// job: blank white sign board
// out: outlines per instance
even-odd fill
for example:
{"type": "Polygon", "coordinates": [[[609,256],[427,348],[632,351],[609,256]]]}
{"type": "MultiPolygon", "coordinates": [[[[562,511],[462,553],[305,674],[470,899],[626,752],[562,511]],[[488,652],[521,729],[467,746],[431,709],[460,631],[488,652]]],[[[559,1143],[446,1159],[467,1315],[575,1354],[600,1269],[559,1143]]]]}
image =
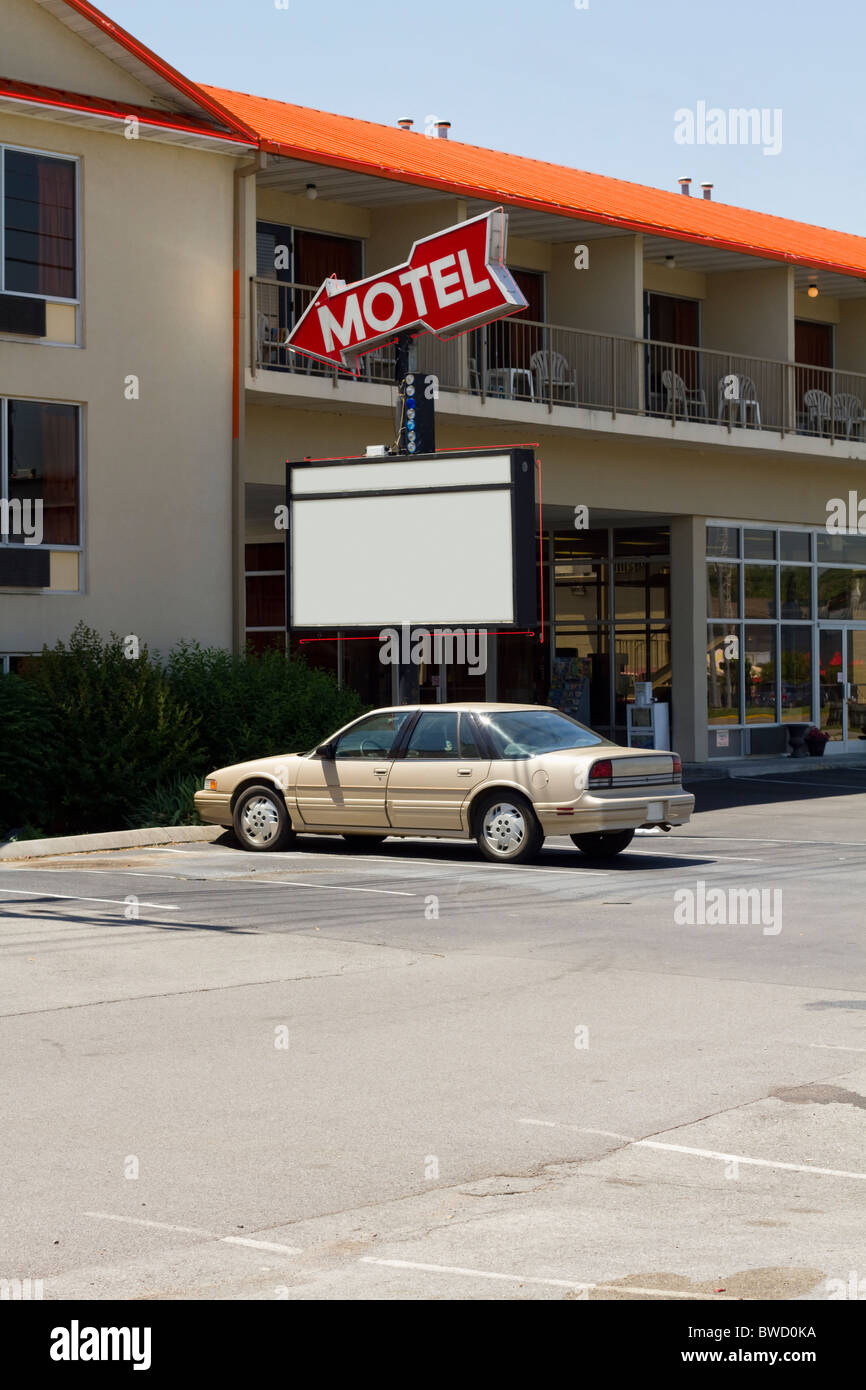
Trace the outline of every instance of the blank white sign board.
{"type": "Polygon", "coordinates": [[[385,627],[405,623],[433,626],[486,626],[515,623],[515,560],[512,459],[508,452],[502,454],[431,457],[294,466],[291,471],[290,565],[292,627],[303,628],[385,627]]]}

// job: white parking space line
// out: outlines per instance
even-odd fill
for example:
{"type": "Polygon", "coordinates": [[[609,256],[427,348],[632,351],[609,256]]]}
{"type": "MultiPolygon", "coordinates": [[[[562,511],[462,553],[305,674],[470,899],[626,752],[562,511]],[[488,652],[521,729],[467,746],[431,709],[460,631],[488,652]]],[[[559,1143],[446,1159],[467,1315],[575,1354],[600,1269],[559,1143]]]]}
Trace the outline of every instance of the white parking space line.
{"type": "Polygon", "coordinates": [[[688,840],[696,840],[702,843],[735,843],[789,845],[811,846],[818,849],[825,849],[829,847],[852,847],[866,850],[866,842],[845,842],[836,840],[829,842],[810,840],[784,839],[770,839],[756,835],[750,835],[741,837],[723,836],[700,836],[689,833],[677,838],[688,840]]]}
{"type": "MultiPolygon", "coordinates": [[[[44,890],[6,889],[0,887],[0,893],[71,901],[93,902],[124,907],[128,906],[127,900],[116,900],[78,895],[68,895],[55,893],[44,890]]],[[[178,905],[165,905],[139,901],[137,906],[169,911],[181,910],[178,905]]]]}
{"type": "MultiPolygon", "coordinates": [[[[390,858],[385,854],[373,861],[369,855],[338,854],[310,850],[276,852],[269,855],[269,860],[276,861],[287,858],[303,862],[313,859],[330,861],[336,865],[353,862],[362,863],[370,869],[375,863],[391,868],[403,865],[419,865],[431,869],[445,869],[461,874],[471,870],[489,876],[498,870],[506,869],[510,876],[522,871],[535,876],[541,873],[557,873],[561,875],[576,873],[589,877],[609,876],[610,871],[601,871],[590,865],[575,867],[532,866],[485,864],[472,861],[459,862],[397,856],[390,858]]],[[[256,858],[260,863],[263,857],[253,852],[218,849],[205,851],[210,858],[215,854],[224,854],[236,860],[241,856],[256,858]]],[[[184,851],[162,847],[152,847],[148,852],[158,852],[192,854],[196,851],[184,851]]],[[[449,841],[451,845],[463,842],[449,841]]]]}
{"type": "Polygon", "coordinates": [[[520,1118],[517,1123],[530,1126],[570,1130],[574,1132],[604,1136],[618,1139],[630,1144],[636,1142],[631,1136],[627,1136],[614,1132],[601,1129],[593,1129],[554,1121],[529,1118],[520,1118]]]}
{"type": "Polygon", "coordinates": [[[369,893],[393,896],[419,896],[415,892],[404,890],[388,890],[297,881],[258,880],[249,885],[247,880],[219,880],[223,882],[241,883],[244,887],[249,886],[263,887],[268,886],[280,887],[285,886],[296,886],[304,888],[361,893],[369,893]]]}
{"type": "MultiPolygon", "coordinates": [[[[324,889],[330,888],[337,891],[372,893],[401,896],[418,896],[417,894],[404,890],[390,890],[323,884],[299,881],[251,880],[235,878],[221,878],[201,881],[237,884],[256,887],[265,886],[298,886],[307,888],[324,889]]],[[[115,874],[119,876],[142,876],[166,879],[177,882],[177,875],[146,874],[123,870],[93,870],[85,869],[81,872],[115,874]]],[[[0,892],[30,894],[36,896],[63,898],[72,896],[32,890],[15,889],[0,889],[0,892]]],[[[81,901],[111,902],[116,900],[80,897],[81,901]]],[[[61,869],[53,870],[45,869],[36,872],[69,872],[61,869]]],[[[158,905],[141,902],[137,905],[152,907],[158,905]]],[[[180,910],[177,906],[167,910],[180,910]]],[[[33,872],[28,869],[18,871],[33,872]]],[[[74,900],[80,900],[76,894],[74,900]]],[[[119,905],[126,905],[124,901],[119,905]]]]}
{"type": "Polygon", "coordinates": [[[517,1123],[564,1129],[587,1134],[605,1135],[622,1140],[630,1147],[650,1149],[712,1159],[718,1161],[772,1169],[866,1181],[866,1173],[826,1168],[805,1164],[797,1164],[776,1160],[761,1159],[747,1156],[662,1142],[649,1139],[633,1139],[607,1131],[550,1121],[539,1121],[531,1119],[521,1119],[517,1123]]]}
{"type": "Polygon", "coordinates": [[[228,1236],[219,1238],[222,1243],[230,1244],[278,1253],[291,1254],[300,1254],[304,1253],[301,1248],[248,1238],[228,1236]]]}
{"type": "MultiPolygon", "coordinates": [[[[79,866],[75,871],[79,873],[121,876],[133,876],[155,878],[177,882],[178,874],[164,874],[123,869],[95,869],[79,866]]],[[[8,868],[4,867],[0,870],[0,875],[11,872],[40,873],[59,873],[68,874],[73,871],[68,868],[42,867],[36,866],[32,867],[15,865],[8,868]]]]}
{"type": "Polygon", "coordinates": [[[854,1052],[866,1052],[866,1047],[860,1047],[836,1044],[816,1043],[810,1043],[809,1046],[815,1048],[838,1050],[842,1050],[854,1052]]]}
{"type": "Polygon", "coordinates": [[[199,1235],[222,1243],[266,1250],[270,1252],[289,1254],[303,1254],[303,1250],[297,1247],[252,1239],[232,1236],[221,1236],[205,1229],[99,1212],[85,1211],[83,1215],[96,1219],[111,1221],[118,1223],[165,1230],[178,1233],[199,1235]]]}
{"type": "Polygon", "coordinates": [[[755,1158],[735,1154],[663,1143],[646,1139],[635,1141],[634,1146],[683,1154],[751,1166],[866,1181],[866,1173],[841,1170],[755,1158]]]}
{"type": "MultiPolygon", "coordinates": [[[[713,852],[708,849],[694,849],[690,855],[675,855],[668,849],[653,849],[647,845],[646,850],[646,855],[653,859],[694,859],[699,855],[705,856],[713,852]]],[[[767,859],[759,859],[752,855],[717,855],[713,853],[712,863],[741,863],[741,865],[763,865],[767,859]]],[[[643,852],[636,848],[627,850],[628,856],[643,852]]]]}
{"type": "Polygon", "coordinates": [[[161,1229],[179,1233],[188,1233],[213,1238],[212,1233],[204,1229],[140,1218],[136,1218],[93,1211],[86,1211],[82,1214],[87,1217],[150,1228],[161,1229]]]}
{"type": "Polygon", "coordinates": [[[683,1298],[706,1301],[737,1301],[734,1296],[662,1289],[628,1285],[601,1284],[589,1281],[578,1281],[530,1276],[481,1270],[473,1268],[373,1257],[360,1257],[359,1262],[374,1265],[406,1270],[411,1270],[516,1283],[520,1285],[527,1285],[563,1288],[588,1292],[592,1290],[625,1294],[631,1293],[668,1298],[683,1298]]]}

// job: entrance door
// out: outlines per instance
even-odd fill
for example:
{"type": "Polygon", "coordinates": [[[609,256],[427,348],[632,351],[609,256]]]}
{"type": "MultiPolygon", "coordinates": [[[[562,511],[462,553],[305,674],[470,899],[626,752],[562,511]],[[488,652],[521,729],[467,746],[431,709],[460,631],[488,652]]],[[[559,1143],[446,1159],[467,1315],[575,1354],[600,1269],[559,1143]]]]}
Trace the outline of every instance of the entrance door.
{"type": "Polygon", "coordinates": [[[650,340],[647,350],[646,385],[650,410],[657,413],[670,411],[673,394],[677,413],[706,417],[706,407],[701,405],[699,352],[700,338],[700,302],[651,292],[647,294],[645,302],[646,337],[650,340]]]}
{"type": "Polygon", "coordinates": [[[795,374],[795,401],[798,414],[798,427],[814,433],[829,433],[831,429],[832,370],[834,359],[834,325],[795,319],[795,359],[798,365],[795,374]]]}
{"type": "Polygon", "coordinates": [[[851,628],[822,628],[819,632],[819,694],[822,730],[829,735],[827,754],[854,751],[856,742],[866,738],[866,630],[851,628]]]}
{"type": "Polygon", "coordinates": [[[374,714],[360,720],[343,734],[335,743],[330,757],[310,757],[303,761],[296,785],[297,804],[301,816],[307,826],[332,826],[350,829],[354,827],[386,829],[389,824],[386,809],[386,792],[389,774],[393,765],[391,753],[402,727],[414,711],[407,709],[374,714]]]}

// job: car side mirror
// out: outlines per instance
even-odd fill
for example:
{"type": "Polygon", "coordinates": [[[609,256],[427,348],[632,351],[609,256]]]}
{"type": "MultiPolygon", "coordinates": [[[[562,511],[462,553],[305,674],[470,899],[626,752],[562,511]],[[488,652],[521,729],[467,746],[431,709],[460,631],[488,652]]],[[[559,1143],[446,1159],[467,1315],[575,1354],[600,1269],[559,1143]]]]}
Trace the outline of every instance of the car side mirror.
{"type": "Polygon", "coordinates": [[[315,752],[317,756],[327,760],[332,760],[334,756],[335,746],[333,742],[327,742],[316,747],[315,752]]]}

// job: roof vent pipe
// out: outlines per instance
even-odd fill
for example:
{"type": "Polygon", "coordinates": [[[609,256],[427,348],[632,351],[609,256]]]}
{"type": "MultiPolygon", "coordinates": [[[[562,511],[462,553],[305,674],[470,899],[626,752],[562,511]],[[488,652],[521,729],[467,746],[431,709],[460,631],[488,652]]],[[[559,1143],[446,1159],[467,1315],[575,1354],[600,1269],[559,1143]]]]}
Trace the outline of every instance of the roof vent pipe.
{"type": "Polygon", "coordinates": [[[680,192],[686,196],[690,196],[690,185],[692,181],[690,177],[683,177],[678,180],[680,187],[680,192]]]}
{"type": "Polygon", "coordinates": [[[404,130],[411,130],[413,125],[413,118],[400,118],[397,122],[398,127],[404,130]]]}
{"type": "Polygon", "coordinates": [[[704,200],[712,200],[713,183],[701,183],[701,186],[704,200]]]}
{"type": "Polygon", "coordinates": [[[451,127],[451,121],[436,121],[436,130],[437,138],[442,139],[449,139],[448,133],[451,127]]]}

